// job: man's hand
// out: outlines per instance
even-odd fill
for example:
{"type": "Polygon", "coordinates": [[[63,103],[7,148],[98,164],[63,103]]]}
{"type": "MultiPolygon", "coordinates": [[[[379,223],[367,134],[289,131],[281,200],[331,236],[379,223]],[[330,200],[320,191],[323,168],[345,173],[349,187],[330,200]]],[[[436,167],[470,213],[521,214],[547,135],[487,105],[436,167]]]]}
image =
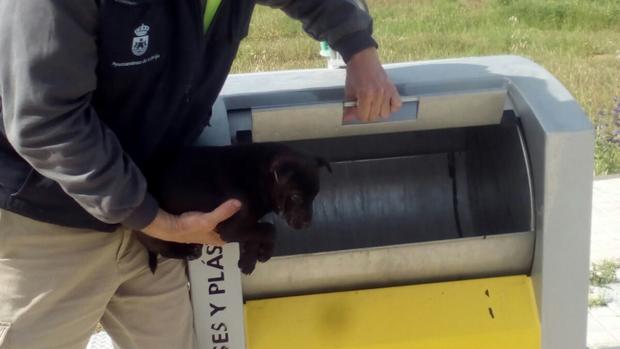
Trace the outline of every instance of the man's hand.
{"type": "Polygon", "coordinates": [[[348,101],[357,100],[357,107],[345,108],[343,116],[343,120],[351,120],[355,118],[364,122],[370,122],[379,120],[379,118],[388,118],[390,114],[399,110],[402,104],[398,91],[388,77],[380,63],[376,49],[372,47],[361,51],[352,56],[347,65],[347,71],[345,89],[345,99],[348,101]]]}
{"type": "Polygon", "coordinates": [[[241,203],[237,200],[228,200],[214,210],[208,213],[196,212],[188,212],[178,216],[172,215],[162,210],[160,210],[153,222],[141,231],[148,235],[163,240],[184,243],[189,243],[204,244],[214,246],[221,246],[226,243],[215,230],[216,226],[221,222],[233,216],[241,208],[241,203]]]}

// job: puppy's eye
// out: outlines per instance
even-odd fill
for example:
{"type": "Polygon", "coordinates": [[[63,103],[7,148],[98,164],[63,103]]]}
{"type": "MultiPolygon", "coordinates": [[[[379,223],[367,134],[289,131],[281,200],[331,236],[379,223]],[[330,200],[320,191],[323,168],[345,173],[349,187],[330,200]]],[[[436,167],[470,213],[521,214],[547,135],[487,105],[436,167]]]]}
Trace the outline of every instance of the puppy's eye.
{"type": "Polygon", "coordinates": [[[303,202],[303,197],[299,194],[294,194],[292,195],[291,195],[290,199],[293,203],[298,204],[304,203],[303,202]]]}

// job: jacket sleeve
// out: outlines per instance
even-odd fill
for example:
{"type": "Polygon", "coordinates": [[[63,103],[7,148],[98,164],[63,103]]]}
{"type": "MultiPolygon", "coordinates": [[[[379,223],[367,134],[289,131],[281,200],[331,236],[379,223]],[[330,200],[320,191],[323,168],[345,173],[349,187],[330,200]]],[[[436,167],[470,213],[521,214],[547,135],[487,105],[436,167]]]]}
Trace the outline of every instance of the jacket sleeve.
{"type": "Polygon", "coordinates": [[[377,43],[372,39],[372,19],[359,5],[356,0],[257,0],[257,3],[281,9],[289,16],[302,21],[304,30],[317,40],[325,41],[343,56],[344,60],[348,61],[354,54],[368,47],[377,47],[377,43]]]}
{"type": "Polygon", "coordinates": [[[122,223],[130,228],[141,229],[153,221],[158,209],[157,203],[147,192],[145,179],[138,168],[124,152],[116,136],[103,124],[90,104],[91,97],[97,81],[96,73],[97,55],[96,35],[98,10],[95,0],[1,0],[0,5],[0,46],[4,50],[0,62],[0,91],[3,121],[7,139],[15,150],[40,174],[55,181],[90,214],[106,223],[122,223]]]}

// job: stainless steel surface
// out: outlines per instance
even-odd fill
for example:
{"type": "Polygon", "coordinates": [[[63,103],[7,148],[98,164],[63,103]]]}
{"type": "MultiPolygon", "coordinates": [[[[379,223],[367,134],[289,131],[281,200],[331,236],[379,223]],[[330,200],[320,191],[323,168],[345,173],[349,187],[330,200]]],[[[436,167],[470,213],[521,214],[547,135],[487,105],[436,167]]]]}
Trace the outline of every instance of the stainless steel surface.
{"type": "Polygon", "coordinates": [[[259,108],[252,109],[252,138],[254,142],[298,140],[396,132],[442,128],[461,127],[499,124],[506,98],[506,89],[496,89],[469,91],[461,91],[453,94],[419,95],[417,118],[411,120],[366,124],[343,125],[342,121],[343,103],[339,102],[259,108]]]}
{"type": "Polygon", "coordinates": [[[280,220],[275,221],[277,227],[276,258],[260,266],[252,276],[243,279],[244,298],[265,297],[358,288],[378,287],[416,282],[525,273],[529,271],[534,250],[531,217],[531,184],[526,165],[528,161],[517,122],[508,111],[500,125],[433,131],[420,131],[390,135],[363,136],[361,141],[367,148],[357,146],[356,138],[301,141],[289,143],[293,147],[332,159],[333,174],[322,174],[322,189],[315,201],[315,213],[312,228],[302,231],[291,230],[280,220]],[[444,143],[440,148],[429,148],[428,144],[444,143]],[[448,134],[451,141],[442,142],[448,134]],[[341,141],[352,147],[338,145],[341,141]]]}
{"type": "Polygon", "coordinates": [[[332,291],[370,288],[445,280],[451,280],[528,273],[533,253],[534,236],[533,232],[516,233],[476,237],[362,249],[279,257],[274,258],[265,264],[259,264],[252,275],[242,277],[244,299],[251,299],[332,291]]]}
{"type": "MultiPolygon", "coordinates": [[[[416,96],[401,96],[401,99],[402,103],[418,102],[419,100],[420,99],[416,96]]],[[[343,102],[343,106],[346,107],[357,107],[358,105],[358,101],[356,100],[352,101],[347,101],[343,102]]]]}
{"type": "Polygon", "coordinates": [[[278,233],[275,255],[288,255],[326,251],[340,250],[439,240],[470,236],[489,235],[532,230],[530,184],[517,124],[508,124],[451,130],[452,140],[438,151],[426,147],[427,143],[434,144],[444,141],[443,133],[421,131],[389,135],[364,136],[360,146],[352,139],[347,139],[349,148],[335,140],[296,142],[290,146],[324,157],[332,162],[333,173],[323,172],[321,179],[321,190],[314,203],[314,215],[312,227],[302,231],[291,230],[282,220],[275,220],[278,233]],[[326,147],[322,148],[314,146],[321,143],[326,147]],[[424,141],[417,144],[413,140],[424,141]]]}
{"type": "Polygon", "coordinates": [[[533,230],[533,204],[532,181],[528,166],[529,160],[518,122],[511,112],[506,112],[502,126],[478,128],[467,133],[466,146],[462,151],[454,153],[455,191],[455,208],[459,221],[459,228],[464,236],[507,233],[517,231],[533,230]]]}
{"type": "Polygon", "coordinates": [[[302,231],[291,230],[281,219],[276,222],[278,237],[276,244],[276,255],[287,255],[323,251],[370,247],[403,243],[458,238],[458,233],[453,214],[452,183],[448,170],[448,156],[444,154],[427,155],[341,162],[332,164],[333,173],[322,175],[322,189],[314,205],[314,217],[312,227],[302,231]]]}
{"type": "Polygon", "coordinates": [[[530,199],[530,211],[531,213],[530,218],[530,222],[531,230],[535,230],[535,207],[534,188],[533,177],[528,150],[526,142],[524,136],[523,131],[521,127],[517,128],[517,129],[523,155],[525,170],[527,174],[528,178],[528,192],[530,199]]]}
{"type": "MultiPolygon", "coordinates": [[[[393,113],[387,118],[380,118],[372,122],[373,124],[382,123],[389,123],[407,121],[415,121],[418,116],[418,111],[419,103],[415,101],[403,103],[403,104],[399,110],[393,113]]],[[[342,120],[342,125],[356,125],[368,123],[369,122],[362,121],[356,118],[353,118],[349,120],[342,120]]]]}

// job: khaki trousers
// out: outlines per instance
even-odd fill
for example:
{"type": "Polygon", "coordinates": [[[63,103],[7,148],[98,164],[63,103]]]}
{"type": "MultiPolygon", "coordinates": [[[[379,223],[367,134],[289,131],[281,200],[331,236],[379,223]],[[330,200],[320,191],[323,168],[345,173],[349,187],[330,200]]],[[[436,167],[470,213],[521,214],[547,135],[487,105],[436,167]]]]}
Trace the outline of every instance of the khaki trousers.
{"type": "Polygon", "coordinates": [[[176,349],[194,349],[196,345],[193,329],[193,318],[184,261],[162,258],[154,276],[148,268],[146,251],[126,228],[112,233],[107,233],[62,227],[37,221],[0,209],[0,349],[84,349],[99,320],[112,338],[117,348],[176,349]]]}

